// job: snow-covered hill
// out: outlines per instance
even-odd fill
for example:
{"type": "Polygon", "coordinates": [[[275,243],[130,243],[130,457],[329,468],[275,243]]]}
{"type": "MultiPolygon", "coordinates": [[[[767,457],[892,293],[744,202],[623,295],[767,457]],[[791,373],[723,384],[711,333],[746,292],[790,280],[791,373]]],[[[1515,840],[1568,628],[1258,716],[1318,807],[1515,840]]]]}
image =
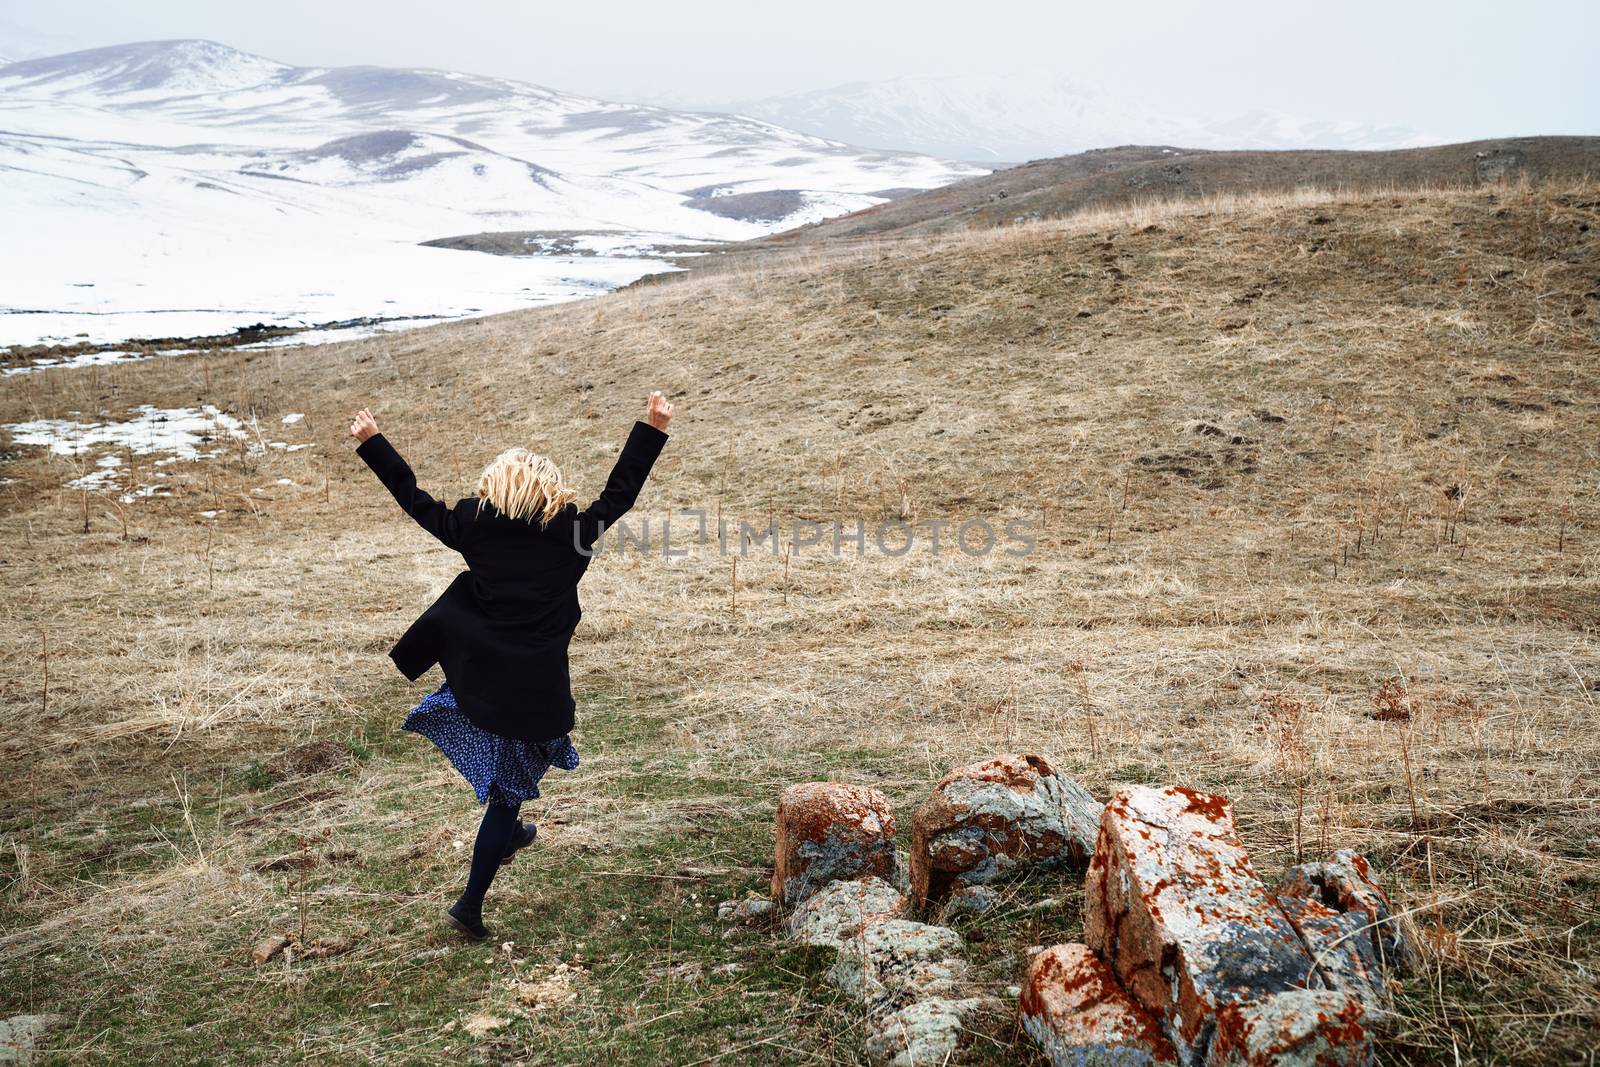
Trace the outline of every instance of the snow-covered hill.
{"type": "Polygon", "coordinates": [[[933,187],[982,170],[915,154],[862,149],[754,119],[603,102],[517,82],[432,70],[294,67],[203,40],[117,46],[0,66],[0,207],[10,221],[0,282],[0,345],[76,339],[104,340],[223,332],[247,323],[311,323],[359,317],[458,316],[583,295],[664,267],[656,260],[607,256],[505,258],[420,246],[425,240],[483,231],[562,230],[597,235],[590,248],[742,239],[876,203],[884,190],[933,187]],[[783,216],[700,209],[712,197],[777,191],[784,196],[743,198],[729,203],[783,204],[783,216]]]}
{"type": "Polygon", "coordinates": [[[1169,144],[1209,149],[1396,148],[1427,143],[1417,132],[1403,127],[1305,120],[1275,112],[1257,111],[1219,121],[1206,121],[1153,110],[1055,71],[1021,71],[1009,74],[903,78],[846,84],[829,89],[726,104],[728,110],[850,143],[932,153],[946,158],[1017,162],[1127,144],[1169,144]]]}

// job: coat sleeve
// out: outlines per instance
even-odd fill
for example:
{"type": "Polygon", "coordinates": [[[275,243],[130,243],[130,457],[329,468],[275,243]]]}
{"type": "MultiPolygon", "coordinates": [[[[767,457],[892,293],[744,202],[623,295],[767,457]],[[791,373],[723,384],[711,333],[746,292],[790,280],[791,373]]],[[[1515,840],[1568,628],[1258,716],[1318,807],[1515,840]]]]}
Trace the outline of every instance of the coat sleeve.
{"type": "Polygon", "coordinates": [[[448,505],[435,499],[418,487],[414,473],[406,462],[380,432],[369,438],[357,448],[357,453],[373,471],[403,509],[427,531],[447,546],[459,551],[463,524],[460,519],[448,505]]]}
{"type": "Polygon", "coordinates": [[[600,496],[578,515],[577,540],[580,548],[591,548],[604,532],[631,509],[668,437],[666,433],[641,421],[635,423],[600,496]]]}

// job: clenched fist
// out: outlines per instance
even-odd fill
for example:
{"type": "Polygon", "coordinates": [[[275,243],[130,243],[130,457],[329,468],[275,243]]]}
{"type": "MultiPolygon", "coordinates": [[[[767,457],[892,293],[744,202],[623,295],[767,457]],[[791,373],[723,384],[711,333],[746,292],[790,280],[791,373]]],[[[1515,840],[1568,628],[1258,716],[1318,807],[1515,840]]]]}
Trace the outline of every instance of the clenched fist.
{"type": "Polygon", "coordinates": [[[379,432],[374,418],[368,409],[364,408],[357,412],[350,426],[349,432],[359,443],[363,443],[379,432]]]}
{"type": "Polygon", "coordinates": [[[673,405],[665,399],[659,391],[653,391],[647,401],[645,421],[654,428],[661,431],[665,431],[673,415],[673,405]]]}

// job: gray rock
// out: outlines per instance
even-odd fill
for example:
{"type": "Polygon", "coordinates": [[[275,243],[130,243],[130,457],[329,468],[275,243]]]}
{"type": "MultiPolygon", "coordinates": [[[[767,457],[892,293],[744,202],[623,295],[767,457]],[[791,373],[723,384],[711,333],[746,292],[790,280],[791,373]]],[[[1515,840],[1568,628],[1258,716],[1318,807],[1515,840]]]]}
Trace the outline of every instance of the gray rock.
{"type": "Polygon", "coordinates": [[[875,1017],[868,1024],[864,1050],[871,1061],[893,1067],[913,1067],[953,1063],[965,1019],[989,1005],[981,998],[946,999],[935,998],[915,1002],[897,1010],[875,1017]]]}
{"type": "Polygon", "coordinates": [[[1220,1021],[1204,1060],[1205,1067],[1249,1067],[1267,1063],[1275,1067],[1367,1067],[1375,1061],[1371,1019],[1356,999],[1332,990],[1293,989],[1240,1006],[1220,1021]]]}
{"type": "Polygon", "coordinates": [[[911,893],[921,907],[936,903],[958,887],[989,883],[1013,871],[1028,868],[1086,867],[1094,852],[1102,807],[1079,783],[1057,771],[1044,756],[1014,753],[955,770],[944,776],[914,815],[911,857],[911,893]]]}
{"type": "Polygon", "coordinates": [[[15,1015],[0,1021],[0,1067],[24,1067],[32,1063],[38,1039],[48,1030],[64,1021],[63,1016],[51,1013],[15,1015]]]}
{"type": "Polygon", "coordinates": [[[717,906],[717,916],[722,922],[733,923],[757,924],[768,921],[775,912],[775,905],[772,900],[762,897],[747,897],[742,899],[721,901],[717,906]]]}
{"type": "Polygon", "coordinates": [[[1302,864],[1290,868],[1271,892],[1280,902],[1292,896],[1317,901],[1336,913],[1360,915],[1365,936],[1371,939],[1374,954],[1384,967],[1405,969],[1411,966],[1415,953],[1397,919],[1391,898],[1374,880],[1367,858],[1349,849],[1337,850],[1327,861],[1302,864]]]}
{"type": "Polygon", "coordinates": [[[960,885],[952,891],[945,905],[947,914],[981,914],[989,911],[999,903],[1000,898],[993,888],[985,885],[960,885]]]}
{"type": "Polygon", "coordinates": [[[896,917],[904,913],[908,902],[902,893],[880,878],[869,877],[854,881],[835,881],[798,905],[788,920],[789,931],[801,942],[812,945],[837,947],[857,935],[869,923],[896,917]]]}
{"type": "Polygon", "coordinates": [[[950,928],[902,919],[892,919],[865,925],[857,936],[841,944],[838,957],[829,973],[829,980],[848,997],[868,1006],[870,1010],[887,1012],[920,1000],[955,995],[967,974],[960,935],[950,928]]]}
{"type": "Polygon", "coordinates": [[[776,816],[776,841],[772,896],[782,907],[791,908],[832,881],[857,879],[869,875],[891,880],[895,877],[895,822],[892,805],[880,790],[835,782],[808,782],[788,786],[779,797],[776,816]]]}

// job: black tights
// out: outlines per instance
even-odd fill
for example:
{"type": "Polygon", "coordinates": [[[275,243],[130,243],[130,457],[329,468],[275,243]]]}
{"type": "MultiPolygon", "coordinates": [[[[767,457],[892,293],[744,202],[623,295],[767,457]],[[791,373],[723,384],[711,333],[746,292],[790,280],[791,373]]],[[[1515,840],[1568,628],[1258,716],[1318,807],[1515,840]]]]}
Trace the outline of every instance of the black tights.
{"type": "Polygon", "coordinates": [[[520,805],[508,806],[491,802],[487,804],[475,841],[467,884],[459,903],[472,912],[479,912],[488,889],[515,835],[520,829],[520,805]]]}

